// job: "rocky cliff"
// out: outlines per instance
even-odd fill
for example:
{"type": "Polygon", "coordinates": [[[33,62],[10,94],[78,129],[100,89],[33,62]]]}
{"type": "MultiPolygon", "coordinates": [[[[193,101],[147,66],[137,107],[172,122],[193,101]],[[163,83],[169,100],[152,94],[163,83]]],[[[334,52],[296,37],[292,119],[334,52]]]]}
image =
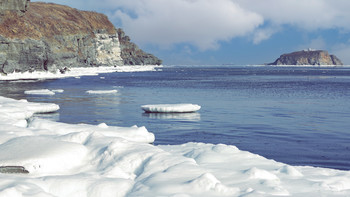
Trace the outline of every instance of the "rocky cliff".
{"type": "Polygon", "coordinates": [[[307,50],[299,51],[295,52],[281,55],[276,61],[268,65],[343,65],[340,59],[333,55],[328,55],[330,54],[326,51],[320,50],[307,50]]]}
{"type": "Polygon", "coordinates": [[[105,15],[93,12],[81,11],[66,6],[48,3],[43,3],[37,2],[33,3],[26,0],[0,0],[0,13],[5,13],[1,15],[0,28],[0,73],[6,73],[32,71],[38,70],[55,72],[59,69],[62,73],[66,68],[73,67],[114,66],[128,64],[128,65],[159,64],[159,59],[140,50],[132,42],[119,42],[120,36],[115,28],[105,15]],[[125,50],[129,55],[123,56],[125,50]],[[134,58],[132,62],[128,60],[134,58]]]}
{"type": "Polygon", "coordinates": [[[0,15],[5,15],[9,12],[16,12],[17,14],[22,15],[27,11],[27,7],[30,0],[0,0],[0,15]]]}
{"type": "Polygon", "coordinates": [[[143,52],[141,49],[139,49],[137,45],[131,42],[129,36],[126,36],[123,30],[119,28],[118,30],[117,28],[118,37],[120,42],[121,50],[121,56],[123,60],[123,63],[127,65],[158,65],[162,64],[162,61],[153,55],[148,53],[143,52]]]}

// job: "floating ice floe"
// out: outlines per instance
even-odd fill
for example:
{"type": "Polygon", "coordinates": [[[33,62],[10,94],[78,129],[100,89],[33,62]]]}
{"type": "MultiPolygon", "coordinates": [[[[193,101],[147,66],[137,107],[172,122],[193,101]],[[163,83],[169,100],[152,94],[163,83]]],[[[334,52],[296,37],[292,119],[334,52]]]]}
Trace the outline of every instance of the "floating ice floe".
{"type": "Polygon", "coordinates": [[[149,113],[182,113],[193,112],[198,111],[201,107],[201,106],[194,104],[156,104],[154,105],[145,105],[141,106],[142,110],[149,113]]]}
{"type": "Polygon", "coordinates": [[[114,94],[118,92],[117,90],[89,90],[87,91],[86,92],[86,93],[91,94],[114,94]]]}
{"type": "Polygon", "coordinates": [[[41,89],[37,90],[27,90],[24,92],[25,94],[38,95],[55,95],[55,92],[48,89],[41,89]]]}
{"type": "Polygon", "coordinates": [[[55,89],[50,91],[53,91],[51,92],[58,93],[63,93],[65,91],[62,89],[55,89]]]}
{"type": "Polygon", "coordinates": [[[0,97],[0,173],[24,173],[22,174],[0,174],[0,196],[54,196],[61,197],[72,196],[76,197],[137,196],[149,197],[158,196],[181,196],[192,197],[205,196],[216,197],[261,196],[265,197],[276,196],[350,196],[350,171],[345,171],[304,166],[292,166],[271,160],[249,152],[240,150],[234,146],[221,144],[189,143],[178,145],[152,145],[156,137],[144,127],[133,126],[129,127],[122,127],[110,126],[104,123],[98,125],[76,124],[67,124],[33,117],[34,113],[52,112],[60,109],[56,104],[34,103],[23,100],[17,100],[0,97]]]}

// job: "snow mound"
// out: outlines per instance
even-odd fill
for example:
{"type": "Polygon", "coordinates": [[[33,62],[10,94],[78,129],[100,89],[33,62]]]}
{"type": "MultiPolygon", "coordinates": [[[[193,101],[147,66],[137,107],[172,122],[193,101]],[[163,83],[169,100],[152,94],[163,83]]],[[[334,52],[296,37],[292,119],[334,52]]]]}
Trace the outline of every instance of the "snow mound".
{"type": "Polygon", "coordinates": [[[114,94],[118,92],[117,90],[89,90],[87,91],[86,92],[86,93],[91,94],[114,94]]]}
{"type": "Polygon", "coordinates": [[[70,170],[80,166],[87,153],[86,147],[78,143],[66,142],[45,137],[31,137],[21,137],[13,139],[5,143],[0,145],[0,156],[1,164],[7,166],[22,166],[31,173],[64,173],[70,170]]]}
{"type": "Polygon", "coordinates": [[[55,92],[47,89],[42,89],[38,90],[27,90],[24,92],[25,94],[38,95],[55,95],[55,92]]]}
{"type": "Polygon", "coordinates": [[[157,104],[153,105],[144,105],[140,107],[146,112],[149,113],[180,113],[193,112],[198,111],[201,107],[201,106],[194,104],[157,104]]]}

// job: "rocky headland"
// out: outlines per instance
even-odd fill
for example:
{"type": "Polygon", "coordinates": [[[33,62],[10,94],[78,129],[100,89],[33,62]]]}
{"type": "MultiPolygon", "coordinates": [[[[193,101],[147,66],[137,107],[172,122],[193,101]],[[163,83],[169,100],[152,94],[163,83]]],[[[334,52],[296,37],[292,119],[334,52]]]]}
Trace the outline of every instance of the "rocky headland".
{"type": "Polygon", "coordinates": [[[343,65],[343,64],[339,58],[338,58],[334,55],[330,55],[327,51],[321,50],[315,50],[309,49],[307,50],[299,51],[281,55],[275,62],[268,64],[271,65],[320,65],[318,66],[325,65],[343,65]]]}
{"type": "Polygon", "coordinates": [[[159,65],[162,63],[160,59],[139,49],[121,29],[116,29],[106,16],[97,12],[82,11],[66,6],[49,3],[35,2],[31,2],[28,0],[0,0],[0,73],[5,74],[15,72],[38,71],[63,72],[71,67],[86,67],[109,66],[132,65],[159,65]]]}

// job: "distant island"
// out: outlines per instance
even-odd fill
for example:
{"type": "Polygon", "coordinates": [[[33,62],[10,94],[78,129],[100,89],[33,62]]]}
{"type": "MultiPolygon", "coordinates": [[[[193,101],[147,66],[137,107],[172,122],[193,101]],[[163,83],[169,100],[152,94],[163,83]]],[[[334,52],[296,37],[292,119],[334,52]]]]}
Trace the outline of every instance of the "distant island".
{"type": "Polygon", "coordinates": [[[163,62],[153,55],[145,52],[138,48],[123,31],[122,29],[116,29],[106,16],[99,13],[87,11],[82,11],[66,6],[49,3],[35,2],[30,2],[30,0],[0,0],[0,74],[4,75],[15,72],[28,72],[37,71],[64,72],[72,67],[87,67],[110,66],[135,65],[158,65],[163,62]]]}
{"type": "Polygon", "coordinates": [[[298,51],[282,55],[274,62],[267,65],[319,65],[317,66],[326,65],[343,65],[343,64],[339,58],[338,58],[334,55],[330,55],[327,51],[323,50],[318,50],[308,49],[306,50],[298,51]]]}

